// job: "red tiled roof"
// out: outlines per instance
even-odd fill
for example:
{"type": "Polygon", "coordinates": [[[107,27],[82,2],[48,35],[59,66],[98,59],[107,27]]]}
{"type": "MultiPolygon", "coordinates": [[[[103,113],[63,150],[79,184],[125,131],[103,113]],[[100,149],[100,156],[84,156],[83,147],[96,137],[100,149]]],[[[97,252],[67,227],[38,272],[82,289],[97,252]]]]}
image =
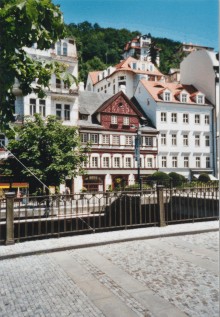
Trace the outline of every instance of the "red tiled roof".
{"type": "MultiPolygon", "coordinates": [[[[180,101],[177,97],[181,92],[182,91],[186,91],[189,95],[189,99],[187,103],[190,104],[195,104],[193,97],[199,93],[201,91],[199,91],[192,85],[184,85],[174,83],[160,82],[148,81],[142,78],[141,82],[145,88],[151,95],[155,101],[163,101],[160,95],[162,94],[165,89],[168,89],[171,93],[171,102],[179,103],[180,101]]],[[[206,104],[210,104],[210,103],[206,98],[206,104]]]]}
{"type": "Polygon", "coordinates": [[[93,85],[97,83],[98,81],[98,76],[100,72],[101,74],[101,71],[92,71],[94,72],[89,72],[89,75],[91,78],[93,85]]]}

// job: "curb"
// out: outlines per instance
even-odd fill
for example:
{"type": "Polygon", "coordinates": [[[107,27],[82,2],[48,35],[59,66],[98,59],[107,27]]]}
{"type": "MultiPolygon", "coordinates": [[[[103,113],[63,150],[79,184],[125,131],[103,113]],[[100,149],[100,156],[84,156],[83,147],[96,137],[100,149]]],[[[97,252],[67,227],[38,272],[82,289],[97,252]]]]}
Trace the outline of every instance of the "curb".
{"type": "Polygon", "coordinates": [[[30,256],[35,255],[39,255],[49,253],[59,252],[77,249],[80,249],[93,247],[106,245],[120,243],[129,242],[133,241],[144,240],[160,238],[171,237],[187,235],[191,235],[204,233],[213,232],[219,231],[219,228],[212,228],[208,229],[204,229],[200,230],[170,233],[161,234],[149,236],[136,237],[128,238],[98,242],[94,242],[82,244],[78,244],[70,246],[65,246],[50,248],[43,250],[33,251],[29,251],[22,253],[17,253],[6,255],[0,255],[0,260],[14,259],[14,258],[30,256]]]}

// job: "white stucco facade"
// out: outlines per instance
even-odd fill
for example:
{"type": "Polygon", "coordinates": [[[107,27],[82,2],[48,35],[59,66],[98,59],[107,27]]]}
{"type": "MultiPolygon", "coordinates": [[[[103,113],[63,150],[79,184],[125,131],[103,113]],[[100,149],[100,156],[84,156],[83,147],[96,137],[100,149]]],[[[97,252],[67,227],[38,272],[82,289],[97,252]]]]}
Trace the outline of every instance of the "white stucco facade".
{"type": "Polygon", "coordinates": [[[191,84],[195,86],[202,91],[214,106],[213,113],[213,125],[215,142],[214,143],[214,154],[216,159],[215,162],[215,174],[219,179],[219,119],[220,121],[219,114],[219,61],[216,52],[209,51],[205,50],[200,50],[191,53],[183,60],[180,66],[181,80],[181,84],[191,84]]]}
{"type": "Polygon", "coordinates": [[[214,149],[213,140],[213,119],[212,115],[213,107],[211,104],[202,105],[196,104],[156,101],[148,90],[140,82],[137,88],[134,96],[159,132],[158,143],[158,164],[159,170],[167,173],[172,172],[176,172],[185,176],[186,178],[191,179],[192,175],[203,171],[213,175],[214,165],[214,157],[213,153],[214,149]]]}

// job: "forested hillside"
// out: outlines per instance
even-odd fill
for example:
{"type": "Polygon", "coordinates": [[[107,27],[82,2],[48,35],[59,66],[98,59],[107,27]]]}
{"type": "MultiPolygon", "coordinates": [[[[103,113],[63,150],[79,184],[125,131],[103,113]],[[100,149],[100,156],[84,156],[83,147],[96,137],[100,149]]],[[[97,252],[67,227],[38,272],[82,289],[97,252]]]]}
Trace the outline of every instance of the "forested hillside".
{"type": "MultiPolygon", "coordinates": [[[[89,71],[106,69],[105,68],[110,65],[114,65],[120,62],[125,44],[136,36],[142,34],[138,31],[130,31],[126,29],[102,28],[97,23],[93,24],[86,21],[78,24],[70,23],[67,27],[69,36],[74,36],[76,40],[79,62],[79,79],[85,82],[89,71]]],[[[148,34],[152,39],[152,43],[161,49],[160,54],[160,59],[161,63],[160,68],[161,72],[167,74],[170,68],[179,68],[179,64],[182,59],[182,57],[178,55],[177,51],[181,43],[165,38],[157,38],[148,34]]]]}

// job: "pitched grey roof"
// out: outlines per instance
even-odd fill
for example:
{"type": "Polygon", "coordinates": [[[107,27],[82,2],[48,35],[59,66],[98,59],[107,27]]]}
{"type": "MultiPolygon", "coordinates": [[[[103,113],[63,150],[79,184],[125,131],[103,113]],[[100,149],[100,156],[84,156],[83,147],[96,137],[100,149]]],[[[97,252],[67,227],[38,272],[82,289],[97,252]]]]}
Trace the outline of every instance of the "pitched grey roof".
{"type": "Polygon", "coordinates": [[[79,94],[79,112],[81,113],[85,113],[86,110],[91,116],[108,98],[112,97],[112,95],[103,93],[98,93],[86,91],[80,91],[79,94]]]}

